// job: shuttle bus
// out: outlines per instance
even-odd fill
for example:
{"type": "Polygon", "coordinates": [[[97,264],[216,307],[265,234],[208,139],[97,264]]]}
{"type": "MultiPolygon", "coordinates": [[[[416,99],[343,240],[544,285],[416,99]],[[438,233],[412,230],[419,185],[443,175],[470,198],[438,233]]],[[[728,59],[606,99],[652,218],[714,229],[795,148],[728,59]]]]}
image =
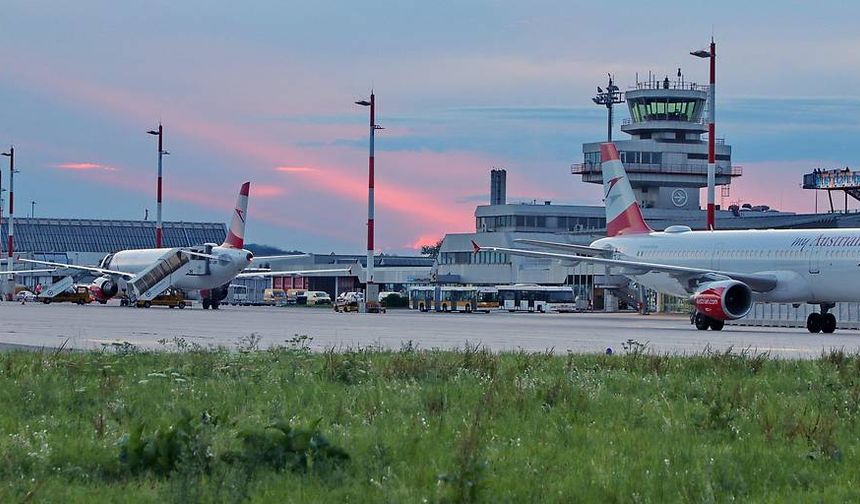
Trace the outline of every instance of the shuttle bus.
{"type": "Polygon", "coordinates": [[[436,286],[415,286],[408,289],[409,307],[411,309],[415,309],[424,312],[434,310],[436,305],[435,300],[436,286]]]}
{"type": "Polygon", "coordinates": [[[503,286],[498,287],[498,293],[500,308],[512,312],[521,311],[545,313],[550,311],[563,312],[571,312],[576,310],[573,288],[568,286],[546,286],[517,284],[519,285],[503,286]]]}
{"type": "Polygon", "coordinates": [[[490,312],[490,311],[499,309],[499,300],[498,289],[494,287],[479,287],[477,290],[477,301],[475,310],[478,311],[490,312]]]}

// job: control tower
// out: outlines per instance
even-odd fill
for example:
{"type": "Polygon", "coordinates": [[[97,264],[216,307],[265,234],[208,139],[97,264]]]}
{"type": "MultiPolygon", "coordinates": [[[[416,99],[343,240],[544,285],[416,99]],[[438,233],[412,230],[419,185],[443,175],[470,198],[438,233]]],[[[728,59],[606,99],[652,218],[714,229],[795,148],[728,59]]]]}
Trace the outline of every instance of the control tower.
{"type": "MultiPolygon", "coordinates": [[[[630,135],[631,139],[615,141],[619,153],[639,202],[645,208],[682,209],[691,210],[699,208],[699,189],[707,186],[708,143],[701,136],[707,132],[707,125],[704,120],[707,103],[707,87],[684,81],[679,69],[677,80],[649,78],[648,82],[638,82],[624,93],[630,116],[622,122],[621,130],[630,135]]],[[[581,175],[585,182],[602,184],[599,142],[583,144],[584,162],[571,167],[572,174],[581,175]]],[[[716,140],[716,185],[728,185],[733,177],[741,176],[741,169],[731,165],[731,147],[721,139],[716,140]]]]}

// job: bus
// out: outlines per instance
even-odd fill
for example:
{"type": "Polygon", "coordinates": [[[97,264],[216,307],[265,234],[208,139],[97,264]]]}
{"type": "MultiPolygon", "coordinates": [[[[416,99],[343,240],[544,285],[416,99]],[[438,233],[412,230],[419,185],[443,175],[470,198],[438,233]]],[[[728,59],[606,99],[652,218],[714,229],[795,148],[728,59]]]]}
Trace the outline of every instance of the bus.
{"type": "Polygon", "coordinates": [[[424,312],[432,310],[435,310],[435,298],[436,286],[415,286],[408,288],[409,308],[424,312]]]}
{"type": "Polygon", "coordinates": [[[492,310],[497,310],[499,307],[499,300],[498,289],[494,287],[479,287],[477,290],[477,301],[475,311],[483,311],[488,313],[492,310]]]}
{"type": "Polygon", "coordinates": [[[450,311],[471,313],[477,308],[477,297],[478,289],[475,287],[462,287],[446,286],[441,288],[439,304],[439,309],[444,312],[450,311]]]}
{"type": "Polygon", "coordinates": [[[573,287],[565,286],[546,286],[517,284],[510,286],[498,286],[498,293],[500,308],[512,312],[521,311],[545,313],[550,311],[563,312],[572,312],[576,310],[573,287]]]}

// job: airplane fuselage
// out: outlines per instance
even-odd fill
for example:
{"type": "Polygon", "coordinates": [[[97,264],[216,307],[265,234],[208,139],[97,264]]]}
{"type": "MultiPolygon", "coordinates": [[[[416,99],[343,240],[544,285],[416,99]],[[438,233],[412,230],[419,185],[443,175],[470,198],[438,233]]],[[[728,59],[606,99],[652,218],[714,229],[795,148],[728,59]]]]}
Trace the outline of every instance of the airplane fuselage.
{"type": "MultiPolygon", "coordinates": [[[[770,274],[778,279],[777,287],[771,291],[754,293],[756,302],[829,303],[840,301],[860,301],[860,229],[772,230],[688,231],[679,225],[676,232],[657,232],[617,236],[596,240],[591,246],[615,251],[614,258],[644,263],[667,264],[720,271],[744,273],[770,274]]],[[[690,295],[690,286],[665,273],[651,272],[629,277],[654,290],[680,296],[690,295]]]]}
{"type": "MultiPolygon", "coordinates": [[[[215,246],[207,253],[220,258],[217,260],[204,258],[192,257],[191,260],[200,263],[190,271],[173,282],[173,286],[184,291],[205,290],[217,288],[230,282],[239,273],[251,264],[253,255],[248,250],[219,246],[215,246]]],[[[170,252],[175,253],[178,249],[136,249],[119,251],[104,258],[100,267],[130,273],[138,273],[148,268],[170,252]]]]}

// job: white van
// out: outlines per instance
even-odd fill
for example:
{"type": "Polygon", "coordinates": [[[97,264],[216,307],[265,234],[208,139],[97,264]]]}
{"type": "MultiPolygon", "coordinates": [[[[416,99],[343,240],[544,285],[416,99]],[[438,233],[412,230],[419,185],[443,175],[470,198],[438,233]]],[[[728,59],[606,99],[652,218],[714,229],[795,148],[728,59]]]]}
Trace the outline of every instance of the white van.
{"type": "Polygon", "coordinates": [[[321,305],[326,304],[331,305],[332,301],[328,293],[321,291],[307,291],[306,295],[307,297],[307,305],[321,305]]]}

